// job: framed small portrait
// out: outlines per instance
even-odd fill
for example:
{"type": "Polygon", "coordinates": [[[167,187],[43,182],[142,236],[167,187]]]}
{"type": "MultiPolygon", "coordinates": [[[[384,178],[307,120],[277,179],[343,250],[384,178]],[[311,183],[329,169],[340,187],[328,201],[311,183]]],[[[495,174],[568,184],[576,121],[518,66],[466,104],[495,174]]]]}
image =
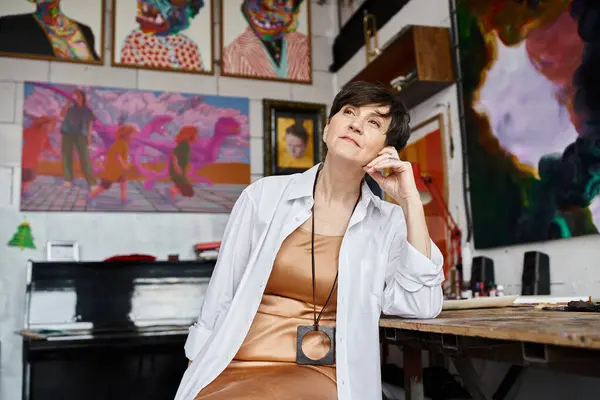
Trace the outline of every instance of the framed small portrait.
{"type": "Polygon", "coordinates": [[[0,2],[0,56],[22,58],[103,65],[104,60],[104,42],[105,2],[97,0],[12,0],[0,2]]]}
{"type": "Polygon", "coordinates": [[[264,99],[263,103],[264,111],[264,127],[265,131],[264,142],[265,146],[264,153],[264,166],[265,176],[290,174],[305,171],[324,159],[326,148],[321,136],[326,123],[326,108],[325,104],[303,103],[264,99]]]}
{"type": "Polygon", "coordinates": [[[221,75],[251,79],[259,79],[308,84],[312,84],[312,50],[310,20],[310,0],[261,1],[257,0],[219,0],[221,13],[221,75]]]}
{"type": "Polygon", "coordinates": [[[113,0],[112,25],[113,50],[112,59],[112,66],[120,67],[194,73],[214,75],[213,16],[213,0],[180,0],[176,1],[148,0],[113,0]]]}

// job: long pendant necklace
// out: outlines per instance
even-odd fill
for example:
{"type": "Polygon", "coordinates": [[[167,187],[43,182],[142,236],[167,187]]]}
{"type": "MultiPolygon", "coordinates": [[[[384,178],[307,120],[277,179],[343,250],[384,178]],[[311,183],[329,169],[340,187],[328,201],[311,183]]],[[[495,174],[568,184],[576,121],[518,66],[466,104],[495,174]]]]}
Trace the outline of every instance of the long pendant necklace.
{"type": "MultiPolygon", "coordinates": [[[[339,269],[336,273],[334,281],[328,296],[318,316],[316,310],[316,301],[315,288],[316,284],[315,275],[315,248],[314,244],[315,238],[315,209],[314,202],[317,181],[322,166],[317,171],[313,188],[313,205],[311,227],[311,248],[312,280],[313,312],[313,325],[302,325],[297,327],[297,343],[296,360],[297,364],[308,365],[331,365],[335,364],[335,327],[329,326],[320,326],[319,323],[323,313],[327,306],[333,294],[337,284],[339,269]],[[306,335],[311,332],[321,332],[328,337],[330,344],[329,351],[321,358],[316,360],[309,357],[305,354],[302,348],[302,344],[306,335]]],[[[353,213],[359,203],[360,197],[360,193],[353,208],[353,213]]]]}

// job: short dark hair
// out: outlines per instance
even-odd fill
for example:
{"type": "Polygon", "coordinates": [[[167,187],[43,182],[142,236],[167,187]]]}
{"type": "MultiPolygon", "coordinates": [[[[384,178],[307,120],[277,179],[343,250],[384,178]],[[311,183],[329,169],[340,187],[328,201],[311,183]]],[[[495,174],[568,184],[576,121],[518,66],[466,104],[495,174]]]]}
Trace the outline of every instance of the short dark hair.
{"type": "Polygon", "coordinates": [[[390,125],[386,134],[386,145],[395,147],[399,151],[405,147],[410,135],[409,122],[410,124],[410,116],[406,107],[400,98],[399,92],[385,86],[361,81],[355,81],[347,84],[339,91],[334,100],[329,115],[329,120],[340,111],[344,106],[349,105],[356,107],[371,105],[389,106],[389,112],[381,116],[386,117],[391,117],[390,125]]]}
{"type": "Polygon", "coordinates": [[[290,134],[297,137],[302,140],[305,145],[306,143],[307,145],[309,136],[306,130],[303,126],[302,124],[298,122],[288,127],[285,132],[286,134],[290,134]]]}

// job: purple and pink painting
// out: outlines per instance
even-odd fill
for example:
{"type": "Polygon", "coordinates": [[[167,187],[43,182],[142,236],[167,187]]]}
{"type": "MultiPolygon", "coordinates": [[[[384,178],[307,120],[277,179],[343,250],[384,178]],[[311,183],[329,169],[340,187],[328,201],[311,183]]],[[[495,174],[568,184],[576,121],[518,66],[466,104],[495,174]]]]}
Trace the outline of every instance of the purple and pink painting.
{"type": "Polygon", "coordinates": [[[474,244],[479,249],[537,243],[600,233],[600,97],[597,68],[600,61],[600,48],[596,44],[600,27],[598,15],[598,1],[573,0],[520,1],[506,0],[456,0],[458,33],[463,93],[465,140],[469,178],[468,185],[474,244]]]}
{"type": "Polygon", "coordinates": [[[245,98],[227,97],[88,86],[60,85],[26,81],[24,89],[23,132],[21,189],[21,211],[176,212],[229,213],[241,192],[250,182],[249,127],[249,101],[245,98]]]}

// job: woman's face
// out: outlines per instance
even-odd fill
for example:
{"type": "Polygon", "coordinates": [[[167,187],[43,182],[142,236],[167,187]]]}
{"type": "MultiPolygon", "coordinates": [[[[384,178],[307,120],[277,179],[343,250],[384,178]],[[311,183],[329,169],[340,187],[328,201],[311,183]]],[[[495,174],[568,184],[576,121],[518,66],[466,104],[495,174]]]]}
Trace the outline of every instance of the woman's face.
{"type": "Polygon", "coordinates": [[[357,106],[346,105],[330,119],[324,130],[324,140],[327,145],[329,153],[353,162],[361,167],[371,162],[385,146],[386,134],[390,124],[391,117],[383,117],[389,110],[389,106],[372,105],[356,107],[357,106]]]}

